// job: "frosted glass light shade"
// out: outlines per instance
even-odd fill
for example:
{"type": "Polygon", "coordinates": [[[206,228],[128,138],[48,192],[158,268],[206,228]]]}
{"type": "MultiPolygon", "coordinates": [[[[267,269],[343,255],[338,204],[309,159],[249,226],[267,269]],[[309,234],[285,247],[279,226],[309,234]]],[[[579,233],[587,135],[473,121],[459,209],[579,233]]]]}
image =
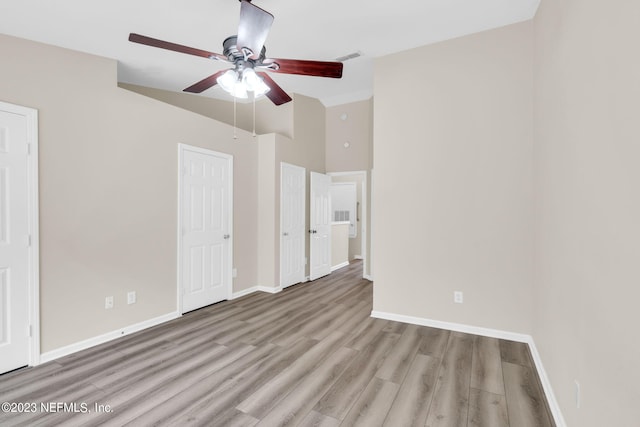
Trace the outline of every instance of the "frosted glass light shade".
{"type": "Polygon", "coordinates": [[[246,89],[242,82],[237,82],[233,88],[229,93],[233,96],[237,98],[245,99],[248,98],[248,94],[246,89]]]}
{"type": "Polygon", "coordinates": [[[224,91],[231,93],[234,87],[238,81],[238,73],[234,70],[229,70],[216,79],[217,83],[221,86],[224,91]]]}
{"type": "Polygon", "coordinates": [[[263,95],[271,89],[264,83],[263,79],[258,76],[253,69],[248,69],[244,70],[243,75],[243,82],[245,85],[247,90],[253,92],[256,98],[263,95]]]}

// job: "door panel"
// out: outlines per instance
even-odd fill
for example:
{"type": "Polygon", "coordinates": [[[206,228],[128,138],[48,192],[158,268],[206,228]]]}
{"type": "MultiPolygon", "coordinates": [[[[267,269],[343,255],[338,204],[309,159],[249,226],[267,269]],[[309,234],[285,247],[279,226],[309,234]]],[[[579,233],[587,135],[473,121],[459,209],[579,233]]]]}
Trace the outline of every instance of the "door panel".
{"type": "Polygon", "coordinates": [[[181,146],[181,153],[183,172],[181,187],[182,236],[181,245],[182,258],[181,263],[181,276],[183,293],[182,304],[182,312],[190,311],[229,298],[231,294],[232,249],[230,236],[231,224],[232,190],[232,157],[227,155],[181,146]]]}
{"type": "Polygon", "coordinates": [[[29,329],[29,244],[27,164],[28,155],[27,140],[27,120],[25,116],[0,110],[0,374],[29,364],[29,329]]]}
{"type": "Polygon", "coordinates": [[[280,243],[281,247],[280,268],[281,285],[283,288],[303,281],[305,276],[305,194],[306,172],[304,168],[282,162],[281,167],[281,238],[280,243]]]}
{"type": "Polygon", "coordinates": [[[311,198],[310,203],[311,207],[310,216],[310,279],[313,280],[331,273],[331,200],[330,195],[331,177],[323,174],[311,172],[311,198]]]}

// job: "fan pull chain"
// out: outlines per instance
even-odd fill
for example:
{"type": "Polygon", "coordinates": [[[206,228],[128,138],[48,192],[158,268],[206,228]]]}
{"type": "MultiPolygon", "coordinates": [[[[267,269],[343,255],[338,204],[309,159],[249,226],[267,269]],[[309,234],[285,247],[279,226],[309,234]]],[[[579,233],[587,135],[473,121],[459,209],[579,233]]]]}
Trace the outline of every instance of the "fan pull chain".
{"type": "Polygon", "coordinates": [[[255,138],[256,136],[255,127],[256,111],[255,113],[256,102],[255,91],[253,94],[253,135],[251,135],[255,138]]]}
{"type": "Polygon", "coordinates": [[[237,139],[236,124],[236,119],[237,115],[236,108],[236,98],[237,97],[233,96],[234,104],[233,113],[234,111],[233,126],[233,139],[237,139]]]}

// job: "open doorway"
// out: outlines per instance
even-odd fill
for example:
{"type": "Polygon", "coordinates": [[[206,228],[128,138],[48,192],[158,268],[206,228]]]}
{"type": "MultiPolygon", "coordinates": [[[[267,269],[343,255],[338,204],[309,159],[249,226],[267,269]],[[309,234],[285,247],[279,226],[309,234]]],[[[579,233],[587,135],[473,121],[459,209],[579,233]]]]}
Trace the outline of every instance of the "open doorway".
{"type": "Polygon", "coordinates": [[[369,279],[370,238],[368,192],[368,175],[366,171],[352,171],[348,172],[339,172],[327,173],[332,177],[332,182],[338,190],[337,193],[344,195],[344,200],[332,202],[332,218],[336,221],[346,220],[351,224],[349,235],[349,261],[356,259],[363,259],[363,277],[369,279]],[[355,204],[351,203],[346,195],[351,192],[355,187],[355,204]]]}

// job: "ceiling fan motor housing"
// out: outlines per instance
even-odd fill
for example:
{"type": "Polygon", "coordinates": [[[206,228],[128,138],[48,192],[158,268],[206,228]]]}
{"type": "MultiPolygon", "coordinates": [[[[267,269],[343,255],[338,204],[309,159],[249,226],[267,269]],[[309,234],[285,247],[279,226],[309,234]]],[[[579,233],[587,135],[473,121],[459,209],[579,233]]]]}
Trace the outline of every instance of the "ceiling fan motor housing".
{"type": "Polygon", "coordinates": [[[254,68],[257,63],[258,67],[266,57],[266,46],[262,47],[259,57],[255,60],[248,57],[253,53],[249,51],[247,55],[237,47],[237,35],[233,35],[225,39],[223,43],[223,54],[227,57],[229,61],[235,64],[237,69],[250,68],[254,68]]]}

